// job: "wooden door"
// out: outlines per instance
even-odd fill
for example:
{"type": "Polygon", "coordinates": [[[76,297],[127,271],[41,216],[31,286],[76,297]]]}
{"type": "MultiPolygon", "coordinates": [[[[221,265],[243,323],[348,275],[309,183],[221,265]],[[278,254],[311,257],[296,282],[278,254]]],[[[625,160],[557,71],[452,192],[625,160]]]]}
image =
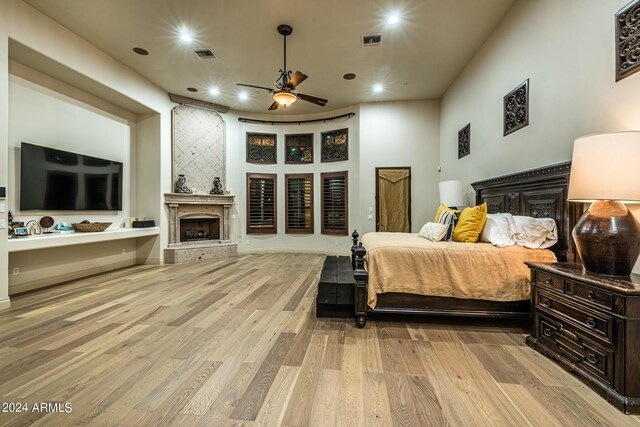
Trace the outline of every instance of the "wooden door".
{"type": "Polygon", "coordinates": [[[397,232],[411,232],[411,167],[381,167],[376,169],[376,231],[397,232]]]}

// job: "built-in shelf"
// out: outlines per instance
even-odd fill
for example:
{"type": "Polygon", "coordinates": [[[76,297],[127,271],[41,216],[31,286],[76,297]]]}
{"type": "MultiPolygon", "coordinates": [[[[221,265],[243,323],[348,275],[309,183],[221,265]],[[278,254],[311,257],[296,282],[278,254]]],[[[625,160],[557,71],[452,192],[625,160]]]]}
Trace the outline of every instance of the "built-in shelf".
{"type": "Polygon", "coordinates": [[[160,231],[158,226],[148,228],[124,228],[102,231],[104,232],[75,232],[65,233],[55,232],[50,234],[36,235],[11,239],[8,242],[8,252],[14,252],[43,249],[81,244],[94,243],[117,240],[154,236],[159,235],[160,231]]]}

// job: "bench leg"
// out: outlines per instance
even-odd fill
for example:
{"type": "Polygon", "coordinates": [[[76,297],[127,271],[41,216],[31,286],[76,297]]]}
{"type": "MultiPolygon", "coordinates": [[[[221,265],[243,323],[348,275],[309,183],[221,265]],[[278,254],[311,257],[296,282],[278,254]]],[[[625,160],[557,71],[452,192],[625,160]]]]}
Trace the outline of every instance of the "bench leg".
{"type": "Polygon", "coordinates": [[[356,325],[360,328],[364,328],[364,327],[366,324],[366,316],[364,315],[359,315],[357,316],[356,317],[356,325]]]}

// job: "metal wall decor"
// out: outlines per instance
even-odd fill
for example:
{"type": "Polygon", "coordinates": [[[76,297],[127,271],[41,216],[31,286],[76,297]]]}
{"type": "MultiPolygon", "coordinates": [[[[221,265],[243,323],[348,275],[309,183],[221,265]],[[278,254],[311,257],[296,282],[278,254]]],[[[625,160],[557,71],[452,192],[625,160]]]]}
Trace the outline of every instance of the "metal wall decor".
{"type": "Polygon", "coordinates": [[[624,7],[615,15],[616,37],[616,82],[636,72],[640,71],[640,0],[634,0],[624,7]]]}
{"type": "Polygon", "coordinates": [[[285,163],[288,164],[313,163],[313,133],[308,133],[306,134],[293,134],[285,135],[285,163]]]}
{"type": "Polygon", "coordinates": [[[528,125],[529,99],[528,93],[529,85],[529,79],[528,79],[504,97],[504,136],[514,132],[528,125]]]}
{"type": "Polygon", "coordinates": [[[470,154],[470,122],[458,132],[458,160],[470,154]]]}
{"type": "Polygon", "coordinates": [[[321,133],[321,162],[329,162],[344,161],[348,160],[349,155],[348,142],[348,129],[346,128],[321,133]]]}
{"type": "Polygon", "coordinates": [[[274,134],[252,133],[247,133],[247,162],[250,163],[277,164],[277,159],[276,146],[277,136],[274,134]]]}

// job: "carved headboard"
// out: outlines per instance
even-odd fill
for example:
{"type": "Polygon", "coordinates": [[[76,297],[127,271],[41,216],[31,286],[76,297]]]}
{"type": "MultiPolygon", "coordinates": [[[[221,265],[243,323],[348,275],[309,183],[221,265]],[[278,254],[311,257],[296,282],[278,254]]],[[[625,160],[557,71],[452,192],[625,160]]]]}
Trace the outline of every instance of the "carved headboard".
{"type": "Polygon", "coordinates": [[[558,232],[558,241],[551,249],[556,255],[559,261],[577,261],[577,255],[571,233],[572,229],[582,213],[584,206],[580,203],[568,203],[567,196],[571,162],[567,162],[476,182],[471,184],[476,192],[476,204],[487,202],[488,213],[510,213],[514,215],[523,215],[538,218],[552,218],[556,221],[558,232]]]}

